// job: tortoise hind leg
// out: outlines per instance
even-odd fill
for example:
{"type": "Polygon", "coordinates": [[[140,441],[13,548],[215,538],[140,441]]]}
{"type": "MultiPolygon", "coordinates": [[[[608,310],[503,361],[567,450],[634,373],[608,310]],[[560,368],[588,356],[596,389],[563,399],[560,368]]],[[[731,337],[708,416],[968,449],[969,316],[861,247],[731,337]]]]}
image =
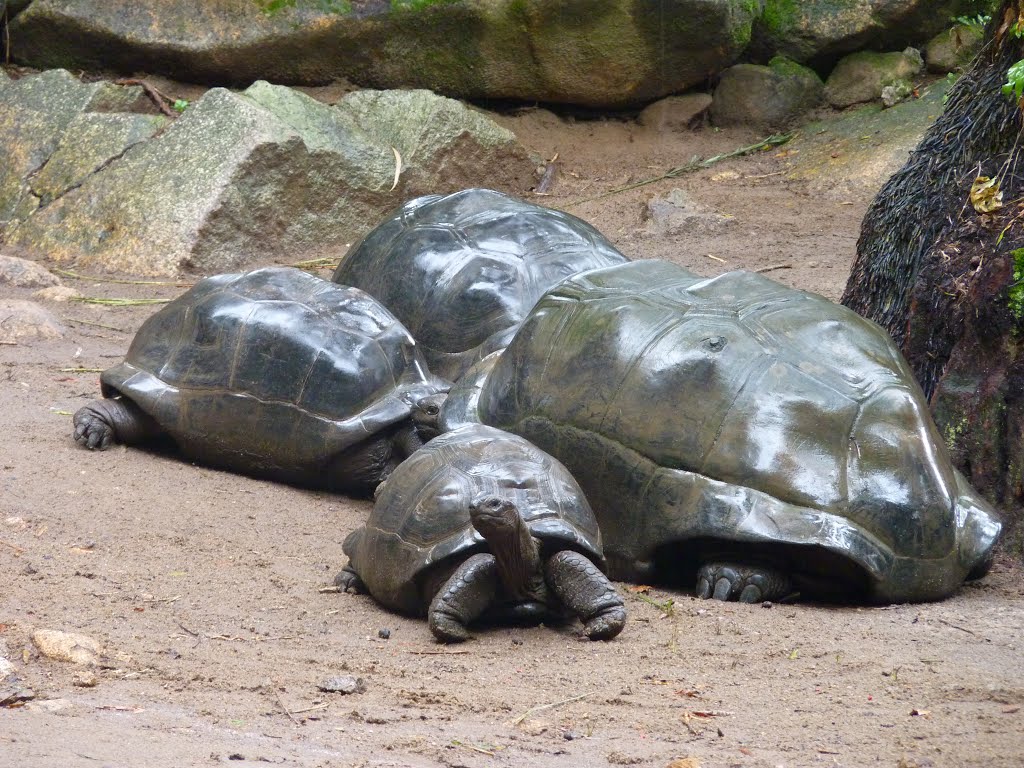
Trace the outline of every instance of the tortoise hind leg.
{"type": "Polygon", "coordinates": [[[136,444],[157,436],[163,432],[157,423],[133,402],[123,398],[95,400],[79,409],[73,416],[74,431],[73,436],[77,443],[91,450],[105,450],[115,443],[136,444]]]}
{"type": "Polygon", "coordinates": [[[493,602],[500,588],[500,581],[496,559],[492,554],[475,554],[462,563],[440,589],[432,601],[428,611],[428,627],[440,642],[460,642],[471,638],[465,626],[481,615],[493,602]]]}
{"type": "Polygon", "coordinates": [[[705,564],[698,569],[696,592],[698,597],[703,599],[712,598],[723,601],[734,600],[745,603],[753,603],[769,600],[776,600],[791,593],[791,581],[786,573],[769,567],[728,562],[713,562],[705,564]]]}
{"type": "Polygon", "coordinates": [[[545,564],[545,575],[547,583],[566,607],[580,618],[584,625],[584,635],[593,640],[609,640],[620,633],[625,623],[626,614],[622,598],[607,578],[590,559],[575,551],[564,550],[550,557],[545,564]]]}

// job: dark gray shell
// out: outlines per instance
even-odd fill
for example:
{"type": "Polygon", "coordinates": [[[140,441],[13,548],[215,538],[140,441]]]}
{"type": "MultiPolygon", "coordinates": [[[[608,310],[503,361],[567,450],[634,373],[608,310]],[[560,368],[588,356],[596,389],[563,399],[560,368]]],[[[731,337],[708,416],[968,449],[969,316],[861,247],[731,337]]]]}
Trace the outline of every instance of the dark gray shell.
{"type": "Polygon", "coordinates": [[[524,317],[544,292],[571,274],[628,261],[596,229],[575,216],[536,205],[487,189],[469,189],[445,196],[429,195],[406,203],[350,250],[331,278],[337,283],[359,287],[377,298],[401,320],[419,342],[432,372],[455,381],[476,359],[505,346],[524,317]]]}
{"type": "Polygon", "coordinates": [[[469,505],[478,495],[487,494],[513,500],[533,533],[547,551],[574,549],[603,566],[601,537],[596,520],[580,488],[563,465],[522,438],[478,423],[440,436],[408,457],[379,489],[373,509],[365,525],[348,536],[343,547],[351,569],[358,574],[373,597],[391,609],[411,615],[421,615],[428,609],[419,586],[427,571],[461,561],[478,551],[486,551],[485,542],[469,521],[469,505]]]}
{"type": "MultiPolygon", "coordinates": [[[[523,435],[562,461],[582,485],[600,522],[612,577],[642,579],[653,562],[670,550],[677,563],[714,548],[768,555],[813,580],[839,582],[882,601],[925,600],[949,595],[968,575],[982,571],[1001,528],[994,512],[953,469],[921,392],[891,339],[877,325],[819,296],[791,289],[754,273],[734,272],[706,280],[667,262],[646,261],[591,272],[568,279],[541,300],[479,387],[478,419],[523,435]]],[[[454,401],[472,403],[474,398],[455,393],[454,401]]]]}
{"type": "Polygon", "coordinates": [[[440,390],[442,383],[431,377],[411,335],[393,315],[371,297],[358,289],[343,287],[292,268],[268,268],[240,274],[223,274],[205,279],[147,319],[136,334],[124,362],[101,374],[103,396],[124,395],[135,402],[172,436],[184,453],[205,463],[296,481],[314,480],[330,461],[408,418],[415,399],[440,390]]]}

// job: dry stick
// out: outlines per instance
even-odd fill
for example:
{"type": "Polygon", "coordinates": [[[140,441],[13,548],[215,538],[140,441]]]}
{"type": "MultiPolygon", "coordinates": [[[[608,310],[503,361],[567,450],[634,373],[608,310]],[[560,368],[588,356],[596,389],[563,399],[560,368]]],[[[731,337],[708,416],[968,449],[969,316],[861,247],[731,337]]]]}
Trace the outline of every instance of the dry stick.
{"type": "Polygon", "coordinates": [[[451,744],[458,746],[462,746],[478,753],[493,757],[496,753],[493,751],[487,750],[469,743],[453,740],[451,744]]]}
{"type": "Polygon", "coordinates": [[[540,195],[545,195],[549,194],[550,189],[553,185],[557,176],[558,170],[556,163],[557,155],[553,159],[547,163],[542,177],[535,190],[535,194],[540,195]]]}
{"type": "Polygon", "coordinates": [[[53,268],[52,271],[60,275],[76,279],[85,280],[96,282],[102,282],[122,284],[167,286],[188,288],[193,286],[195,283],[178,281],[136,280],[97,276],[85,275],[69,270],[57,268],[53,268]]]}
{"type": "Polygon", "coordinates": [[[937,617],[937,620],[941,623],[946,625],[950,627],[964,632],[973,635],[977,634],[971,630],[948,621],[937,617]]]}
{"type": "Polygon", "coordinates": [[[274,692],[277,702],[285,714],[297,725],[301,725],[300,721],[295,717],[293,712],[286,706],[277,690],[274,688],[274,692]]]}
{"type": "Polygon", "coordinates": [[[680,176],[686,173],[693,172],[707,168],[723,160],[734,157],[743,156],[761,150],[781,145],[792,139],[793,133],[786,134],[773,134],[754,144],[704,159],[696,157],[687,164],[675,167],[660,175],[644,179],[630,184],[615,188],[596,196],[571,202],[563,207],[571,207],[603,198],[663,180],[680,176]]]}
{"type": "Polygon", "coordinates": [[[308,712],[313,711],[325,709],[331,706],[330,702],[311,706],[304,708],[295,710],[291,710],[291,714],[299,714],[308,712]]]}
{"type": "Polygon", "coordinates": [[[785,264],[778,264],[765,267],[754,270],[755,273],[764,273],[776,270],[785,269],[789,269],[793,268],[793,264],[787,263],[785,264]]]}
{"type": "Polygon", "coordinates": [[[517,725],[522,722],[531,715],[546,710],[555,708],[562,705],[580,700],[592,694],[590,693],[583,694],[547,704],[534,707],[528,710],[511,721],[512,725],[517,725]]]}
{"type": "Polygon", "coordinates": [[[104,324],[91,321],[68,317],[67,320],[71,322],[77,323],[109,330],[121,333],[130,333],[127,330],[104,324]]]}
{"type": "Polygon", "coordinates": [[[108,306],[125,306],[150,305],[170,303],[173,299],[144,299],[110,298],[82,296],[73,298],[72,300],[89,304],[96,304],[108,306]]]}
{"type": "Polygon", "coordinates": [[[26,550],[20,547],[5,541],[0,541],[0,545],[1,544],[10,548],[18,554],[23,554],[26,550]]]}
{"type": "Polygon", "coordinates": [[[142,87],[145,93],[164,115],[174,118],[178,117],[178,114],[168,106],[168,102],[174,104],[174,100],[162,93],[153,86],[144,80],[133,78],[126,78],[113,81],[118,85],[130,86],[135,85],[142,87]]]}

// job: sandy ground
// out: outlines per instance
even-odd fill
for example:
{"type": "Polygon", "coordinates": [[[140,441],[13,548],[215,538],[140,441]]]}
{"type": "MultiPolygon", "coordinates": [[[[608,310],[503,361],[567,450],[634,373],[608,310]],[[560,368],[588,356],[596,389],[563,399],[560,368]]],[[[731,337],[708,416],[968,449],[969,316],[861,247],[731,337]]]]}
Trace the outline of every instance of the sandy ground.
{"type": "MultiPolygon", "coordinates": [[[[0,346],[0,405],[6,436],[0,452],[0,650],[36,699],[0,712],[0,766],[284,765],[289,766],[730,766],[977,766],[1015,768],[1024,762],[1024,573],[1004,554],[988,577],[941,603],[873,608],[778,604],[771,608],[699,601],[690,594],[656,588],[641,594],[621,583],[631,621],[612,643],[582,641],[578,626],[483,629],[466,645],[448,649],[433,643],[424,623],[391,615],[363,596],[320,593],[343,563],[341,541],[364,519],[370,504],[232,475],[133,448],[92,454],[70,440],[70,414],[99,392],[95,371],[117,363],[150,307],[105,308],[73,302],[47,305],[66,323],[64,339],[0,346]],[[38,627],[82,632],[105,646],[103,662],[91,671],[40,656],[28,637],[38,627]],[[347,695],[318,691],[318,683],[340,674],[362,678],[366,691],[347,695]]],[[[559,176],[546,202],[589,219],[629,256],[670,258],[708,276],[731,268],[770,269],[773,278],[838,299],[846,282],[869,193],[823,195],[786,173],[792,150],[785,147],[589,202],[579,200],[754,141],[755,134],[741,131],[656,132],[623,120],[565,120],[540,109],[501,117],[543,158],[558,154],[559,176]],[[648,201],[672,191],[704,212],[661,226],[644,216],[648,201]]],[[[181,287],[125,285],[65,278],[66,284],[92,296],[173,297],[181,287]]],[[[30,290],[0,286],[0,298],[30,298],[30,290]]]]}

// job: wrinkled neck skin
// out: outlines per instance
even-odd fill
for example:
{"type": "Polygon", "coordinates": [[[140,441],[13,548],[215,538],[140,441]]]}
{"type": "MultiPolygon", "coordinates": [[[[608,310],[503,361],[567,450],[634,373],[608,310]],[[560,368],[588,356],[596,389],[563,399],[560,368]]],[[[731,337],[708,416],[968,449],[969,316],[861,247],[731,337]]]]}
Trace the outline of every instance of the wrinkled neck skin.
{"type": "Polygon", "coordinates": [[[496,560],[500,579],[509,599],[515,602],[528,601],[546,603],[548,599],[547,589],[542,570],[540,546],[521,517],[516,513],[513,520],[496,521],[492,518],[484,523],[473,517],[473,524],[484,538],[496,560]]]}

